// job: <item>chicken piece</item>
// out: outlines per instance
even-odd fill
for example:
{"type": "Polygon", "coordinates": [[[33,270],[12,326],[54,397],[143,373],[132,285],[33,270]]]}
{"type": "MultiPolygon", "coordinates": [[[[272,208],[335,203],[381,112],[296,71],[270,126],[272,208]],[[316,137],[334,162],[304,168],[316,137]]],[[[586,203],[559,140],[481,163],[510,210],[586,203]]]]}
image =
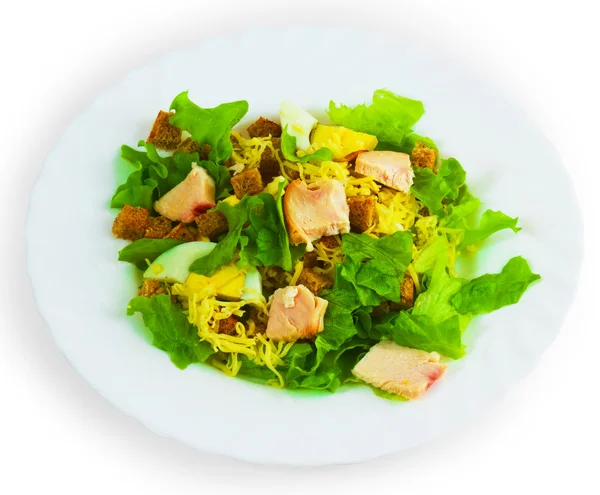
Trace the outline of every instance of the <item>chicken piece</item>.
{"type": "Polygon", "coordinates": [[[182,130],[170,124],[169,119],[175,114],[166,112],[160,110],[156,118],[150,133],[146,141],[152,144],[157,148],[165,150],[175,150],[181,142],[182,130]]]}
{"type": "Polygon", "coordinates": [[[296,286],[290,286],[276,290],[273,296],[271,305],[266,333],[273,341],[294,342],[300,339],[307,339],[313,337],[324,329],[324,315],[329,301],[315,296],[303,285],[296,286]]]}
{"type": "Polygon", "coordinates": [[[186,178],[180,183],[154,203],[154,209],[160,214],[174,221],[178,221],[188,223],[192,222],[195,218],[215,206],[215,185],[214,181],[208,174],[205,169],[193,164],[192,169],[186,178]]]}
{"type": "Polygon", "coordinates": [[[440,363],[440,355],[435,352],[430,353],[420,350],[401,346],[392,341],[383,341],[372,347],[369,351],[357,364],[352,371],[356,377],[370,384],[387,392],[403,396],[408,399],[414,399],[420,396],[437,380],[445,373],[446,366],[440,363]]]}
{"type": "Polygon", "coordinates": [[[289,185],[283,198],[283,207],[286,220],[289,228],[290,240],[295,245],[306,242],[308,252],[313,250],[312,242],[317,240],[324,236],[350,232],[349,210],[343,184],[336,180],[321,180],[309,185],[298,179],[289,185]]]}
{"type": "Polygon", "coordinates": [[[133,241],[135,241],[144,237],[149,223],[149,210],[141,207],[136,207],[126,204],[116,217],[113,223],[112,230],[113,235],[118,238],[133,241]]]}
{"type": "Polygon", "coordinates": [[[261,116],[261,117],[248,127],[247,131],[251,138],[258,137],[266,137],[270,136],[273,138],[278,138],[282,135],[282,130],[281,125],[270,120],[266,119],[261,116]]]}
{"type": "Polygon", "coordinates": [[[404,153],[389,151],[373,151],[362,153],[357,157],[355,167],[356,172],[365,176],[370,176],[376,181],[389,187],[396,190],[408,193],[413,182],[414,173],[412,169],[409,155],[404,153]]]}

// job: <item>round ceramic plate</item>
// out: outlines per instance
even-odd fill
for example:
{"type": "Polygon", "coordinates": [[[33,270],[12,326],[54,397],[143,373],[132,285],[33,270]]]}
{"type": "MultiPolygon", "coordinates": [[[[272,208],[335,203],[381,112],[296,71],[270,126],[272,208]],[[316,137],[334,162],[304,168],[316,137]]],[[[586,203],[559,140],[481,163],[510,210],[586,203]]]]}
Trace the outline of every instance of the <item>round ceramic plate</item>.
{"type": "Polygon", "coordinates": [[[393,452],[407,450],[467,423],[494,404],[508,389],[527,374],[558,333],[576,288],[581,254],[582,230],[573,188],[554,148],[523,114],[493,88],[479,80],[462,65],[416,43],[338,29],[301,28],[289,30],[261,30],[210,41],[168,55],[133,73],[102,95],[74,121],[47,160],[31,197],[28,231],[28,265],[40,311],[59,346],[78,372],[116,407],[161,434],[203,450],[255,462],[309,465],[357,462],[393,452]],[[121,143],[133,145],[146,136],[158,109],[167,109],[174,96],[185,89],[200,106],[211,107],[227,101],[247,99],[251,109],[242,125],[262,115],[276,117],[280,101],[286,98],[321,117],[330,100],[351,104],[369,101],[374,90],[382,87],[423,101],[427,111],[416,130],[435,139],[444,155],[457,157],[466,169],[471,189],[490,207],[520,218],[521,234],[501,233],[481,250],[476,273],[497,272],[511,256],[523,255],[544,279],[528,290],[520,303],[475,321],[466,334],[468,356],[451,364],[447,375],[418,401],[394,402],[376,397],[368,387],[345,388],[332,395],[293,393],[230,378],[207,366],[193,366],[182,372],[171,364],[167,355],[148,344],[139,319],[125,316],[127,303],[136,292],[134,267],[115,261],[124,243],[110,236],[114,212],[108,208],[109,199],[122,177],[117,174],[117,157],[121,143]],[[268,61],[239,53],[263,53],[269,45],[268,61]],[[323,46],[336,46],[335,54],[322,50],[323,46]],[[279,441],[266,441],[269,430],[279,441]]]}

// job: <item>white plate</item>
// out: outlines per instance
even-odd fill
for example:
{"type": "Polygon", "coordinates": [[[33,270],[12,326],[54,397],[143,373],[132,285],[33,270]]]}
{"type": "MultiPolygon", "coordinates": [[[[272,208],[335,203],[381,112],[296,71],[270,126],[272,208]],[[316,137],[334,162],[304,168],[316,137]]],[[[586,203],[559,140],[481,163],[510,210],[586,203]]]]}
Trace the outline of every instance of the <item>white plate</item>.
{"type": "Polygon", "coordinates": [[[411,448],[461,426],[494,404],[508,389],[527,374],[558,333],[576,287],[581,255],[582,228],[573,189],[554,148],[523,114],[495,90],[455,61],[414,43],[337,29],[300,28],[286,31],[262,30],[210,41],[168,55],[131,74],[100,97],[74,121],[47,160],[32,195],[28,228],[28,264],[39,308],[61,350],[84,378],[116,407],[161,434],[203,450],[255,462],[308,465],[356,462],[411,448]],[[181,371],[171,364],[167,355],[148,344],[138,319],[125,317],[127,302],[136,292],[133,267],[116,261],[117,252],[125,243],[112,238],[110,231],[114,213],[107,204],[123,173],[117,174],[117,155],[122,142],[133,145],[146,136],[158,109],[167,109],[174,95],[189,88],[191,98],[203,107],[244,98],[251,104],[247,122],[260,115],[275,115],[282,98],[322,114],[330,99],[351,104],[365,102],[380,86],[424,101],[427,113],[416,129],[436,140],[444,154],[457,157],[468,172],[468,183],[489,207],[520,216],[521,234],[502,233],[482,250],[478,272],[498,271],[509,258],[521,253],[544,278],[526,293],[521,303],[477,320],[467,333],[468,356],[452,364],[447,375],[421,399],[405,404],[378,399],[367,387],[351,388],[332,395],[296,394],[229,378],[205,365],[181,371]]]}

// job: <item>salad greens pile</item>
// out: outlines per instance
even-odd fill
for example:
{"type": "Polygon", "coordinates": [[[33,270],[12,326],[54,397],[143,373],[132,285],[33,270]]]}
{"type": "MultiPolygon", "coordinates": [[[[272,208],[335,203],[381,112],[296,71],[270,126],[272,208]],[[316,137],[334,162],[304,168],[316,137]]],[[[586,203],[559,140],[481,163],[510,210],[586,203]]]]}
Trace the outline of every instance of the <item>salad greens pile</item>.
{"type": "MultiPolygon", "coordinates": [[[[415,168],[411,192],[431,214],[410,229],[377,238],[365,234],[349,233],[341,236],[344,261],[336,265],[333,286],[319,295],[328,301],[324,330],[313,341],[294,344],[278,368],[288,388],[336,391],[341,385],[354,381],[351,370],[370,347],[384,339],[390,339],[401,345],[436,352],[453,359],[460,359],[465,353],[462,335],[469,321],[476,315],[488,313],[518,302],[530,284],[539,279],[522,257],[511,258],[499,273],[486,274],[468,281],[455,273],[455,257],[471,253],[487,238],[502,230],[519,232],[518,219],[490,209],[480,213],[482,202],[471,194],[466,185],[466,172],[455,157],[439,160],[437,173],[427,168],[415,168]],[[398,311],[380,312],[376,308],[400,301],[399,284],[407,270],[412,270],[420,279],[420,292],[412,308],[398,311]],[[419,238],[427,233],[424,244],[419,238]]],[[[138,150],[125,145],[121,149],[121,156],[131,167],[131,174],[112,196],[111,207],[118,208],[128,205],[151,208],[154,202],[186,178],[195,162],[215,180],[217,199],[227,198],[231,193],[230,173],[225,164],[233,150],[230,138],[232,129],[248,112],[248,103],[244,101],[225,103],[214,108],[202,108],[192,102],[185,91],[173,99],[171,124],[189,133],[199,146],[210,145],[209,160],[201,160],[198,153],[177,153],[167,157],[159,155],[153,145],[140,141],[138,150]]],[[[253,196],[246,196],[234,205],[221,201],[214,209],[226,217],[229,229],[209,255],[191,264],[189,271],[210,277],[219,267],[235,261],[239,267],[277,267],[289,273],[302,253],[302,247],[290,246],[281,200],[288,183],[281,181],[276,197],[266,192],[253,196]]],[[[418,140],[437,150],[434,141],[414,133],[413,128],[425,112],[421,101],[401,97],[383,88],[374,92],[372,104],[352,107],[330,103],[327,114],[336,125],[377,136],[379,150],[394,150],[410,153],[418,140]]],[[[203,363],[216,352],[208,343],[199,340],[196,328],[189,322],[182,308],[166,293],[149,298],[138,296],[129,302],[128,314],[140,313],[152,336],[152,344],[169,354],[173,363],[182,369],[193,363],[203,363]]],[[[171,239],[139,239],[120,251],[119,260],[129,262],[142,269],[162,253],[183,242],[171,239]]],[[[295,153],[296,140],[284,127],[281,142],[282,155],[291,162],[326,161],[332,159],[332,152],[325,148],[299,158],[295,153]]],[[[242,355],[240,374],[254,381],[265,382],[277,379],[272,370],[242,355]]]]}

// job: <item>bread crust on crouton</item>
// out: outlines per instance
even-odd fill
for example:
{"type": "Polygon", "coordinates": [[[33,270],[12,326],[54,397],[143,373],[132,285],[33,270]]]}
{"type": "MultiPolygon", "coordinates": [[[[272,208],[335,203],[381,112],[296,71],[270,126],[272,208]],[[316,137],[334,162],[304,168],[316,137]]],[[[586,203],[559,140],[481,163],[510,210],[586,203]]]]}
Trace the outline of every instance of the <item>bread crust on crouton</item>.
{"type": "Polygon", "coordinates": [[[433,171],[435,167],[437,156],[437,151],[425,145],[422,141],[418,141],[415,146],[411,154],[411,165],[421,168],[428,168],[433,171]]]}
{"type": "Polygon", "coordinates": [[[154,145],[156,148],[171,151],[177,149],[181,142],[182,131],[176,127],[169,123],[169,118],[175,114],[160,110],[155,120],[146,142],[154,145]]]}
{"type": "MultiPolygon", "coordinates": [[[[273,152],[269,146],[262,153],[259,165],[259,169],[265,183],[271,182],[274,177],[281,175],[279,162],[276,155],[273,152]]],[[[283,159],[281,152],[281,138],[272,138],[271,142],[276,153],[279,154],[280,159],[283,159]]]]}
{"type": "Polygon", "coordinates": [[[340,242],[338,236],[325,236],[316,241],[319,243],[326,249],[332,250],[337,248],[340,246],[340,242]]]}
{"type": "Polygon", "coordinates": [[[235,327],[238,320],[235,316],[232,315],[225,319],[219,320],[218,324],[217,333],[231,335],[235,333],[235,327]]]}
{"type": "Polygon", "coordinates": [[[247,131],[251,138],[258,137],[268,137],[277,138],[281,137],[282,131],[281,125],[270,120],[262,117],[258,119],[247,128],[247,131]]]}
{"type": "Polygon", "coordinates": [[[169,233],[169,234],[164,237],[167,239],[175,239],[180,240],[185,242],[189,242],[194,241],[194,237],[183,223],[180,223],[174,227],[169,233]]]}
{"type": "Polygon", "coordinates": [[[408,309],[414,307],[415,295],[415,284],[413,279],[407,272],[402,279],[400,290],[400,299],[401,309],[408,309]]]}
{"type": "MultiPolygon", "coordinates": [[[[189,154],[194,153],[201,153],[201,149],[197,142],[190,137],[188,137],[179,144],[175,151],[189,154]]],[[[208,151],[205,155],[208,156],[208,151]]]]}
{"type": "Polygon", "coordinates": [[[311,268],[304,267],[302,270],[297,282],[298,285],[303,285],[310,291],[315,295],[318,295],[323,289],[330,288],[332,284],[329,278],[317,272],[311,268]]]}
{"type": "Polygon", "coordinates": [[[317,266],[318,264],[318,254],[314,251],[310,252],[306,252],[303,257],[302,259],[303,265],[305,268],[313,268],[317,266]]]}
{"type": "Polygon", "coordinates": [[[198,238],[205,238],[214,239],[220,235],[226,233],[228,230],[228,224],[227,219],[224,214],[218,211],[208,211],[195,219],[198,231],[198,238]]]}
{"type": "Polygon", "coordinates": [[[164,286],[160,284],[159,280],[153,279],[144,280],[143,284],[138,290],[138,296],[141,296],[149,298],[157,295],[164,294],[168,294],[168,292],[164,286]]]}
{"type": "Polygon", "coordinates": [[[351,228],[353,232],[363,233],[373,226],[376,220],[376,208],[377,198],[373,195],[360,195],[347,198],[347,202],[349,207],[349,216],[351,228]]]}
{"type": "Polygon", "coordinates": [[[263,191],[264,187],[261,175],[258,169],[253,169],[247,170],[231,178],[231,183],[233,187],[235,194],[238,199],[242,199],[246,195],[254,195],[263,191]]]}
{"type": "Polygon", "coordinates": [[[125,205],[113,222],[112,231],[113,235],[118,238],[133,241],[143,238],[148,227],[149,219],[149,210],[141,207],[134,207],[130,205],[125,205]]]}
{"type": "Polygon", "coordinates": [[[169,219],[163,216],[156,217],[148,217],[148,225],[145,232],[145,237],[152,239],[161,239],[168,235],[171,231],[173,222],[169,219]]]}

